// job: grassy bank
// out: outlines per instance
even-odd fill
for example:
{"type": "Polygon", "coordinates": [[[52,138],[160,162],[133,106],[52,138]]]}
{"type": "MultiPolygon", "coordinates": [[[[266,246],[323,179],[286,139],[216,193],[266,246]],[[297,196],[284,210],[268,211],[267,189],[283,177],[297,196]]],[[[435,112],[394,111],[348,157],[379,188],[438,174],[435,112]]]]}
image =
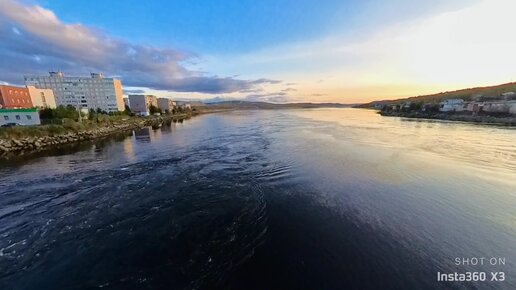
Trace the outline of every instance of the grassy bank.
{"type": "Polygon", "coordinates": [[[178,114],[174,115],[169,115],[145,117],[113,116],[101,116],[98,118],[92,120],[84,119],[81,121],[77,121],[70,119],[64,119],[59,122],[62,124],[54,124],[31,126],[19,126],[7,128],[0,128],[0,139],[8,140],[11,139],[18,139],[32,137],[42,137],[51,136],[49,137],[74,133],[93,131],[103,128],[115,127],[121,125],[126,125],[128,127],[136,127],[146,122],[152,122],[153,119],[174,120],[184,119],[189,116],[186,114],[178,114]]]}
{"type": "Polygon", "coordinates": [[[16,139],[28,137],[36,137],[53,136],[71,133],[75,133],[85,131],[97,129],[103,127],[108,127],[114,124],[125,122],[137,122],[139,118],[131,118],[127,117],[124,119],[116,117],[110,117],[103,119],[105,120],[97,121],[86,120],[79,122],[69,119],[62,120],[62,124],[55,124],[31,126],[19,126],[7,128],[0,128],[0,139],[16,139]]]}
{"type": "Polygon", "coordinates": [[[0,128],[0,158],[9,158],[33,153],[88,141],[104,138],[145,127],[152,126],[160,127],[164,123],[168,123],[189,118],[191,114],[179,114],[169,115],[144,117],[111,116],[99,119],[94,118],[89,120],[79,121],[67,120],[59,125],[53,124],[47,125],[5,128],[0,128]]]}

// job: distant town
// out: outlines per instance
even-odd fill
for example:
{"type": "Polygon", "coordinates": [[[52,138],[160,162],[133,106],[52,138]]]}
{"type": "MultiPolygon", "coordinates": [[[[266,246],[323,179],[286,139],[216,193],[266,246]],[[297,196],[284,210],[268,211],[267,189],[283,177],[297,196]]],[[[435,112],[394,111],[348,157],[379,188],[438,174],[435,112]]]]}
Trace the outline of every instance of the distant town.
{"type": "Polygon", "coordinates": [[[412,97],[394,100],[382,100],[353,106],[359,108],[366,108],[379,110],[379,114],[383,116],[389,116],[413,118],[437,119],[481,123],[501,124],[515,126],[516,124],[516,83],[508,83],[492,86],[471,88],[412,97]]]}
{"type": "Polygon", "coordinates": [[[159,98],[153,95],[129,95],[124,98],[121,80],[105,77],[100,73],[91,73],[90,77],[78,76],[67,76],[62,72],[50,72],[49,75],[28,75],[24,77],[25,87],[6,85],[0,85],[0,126],[6,127],[15,126],[40,125],[45,114],[41,113],[46,110],[53,110],[58,108],[75,110],[79,118],[87,117],[91,114],[102,114],[111,115],[123,112],[131,115],[144,116],[167,114],[172,114],[179,111],[184,112],[192,109],[190,104],[185,102],[179,103],[169,98],[159,98]]]}
{"type": "Polygon", "coordinates": [[[491,114],[516,114],[516,92],[505,92],[494,98],[479,95],[473,96],[471,101],[458,98],[444,100],[438,103],[425,103],[410,101],[395,104],[381,103],[374,104],[374,108],[386,111],[408,112],[410,111],[433,112],[469,112],[473,114],[478,114],[482,113],[491,114]]]}

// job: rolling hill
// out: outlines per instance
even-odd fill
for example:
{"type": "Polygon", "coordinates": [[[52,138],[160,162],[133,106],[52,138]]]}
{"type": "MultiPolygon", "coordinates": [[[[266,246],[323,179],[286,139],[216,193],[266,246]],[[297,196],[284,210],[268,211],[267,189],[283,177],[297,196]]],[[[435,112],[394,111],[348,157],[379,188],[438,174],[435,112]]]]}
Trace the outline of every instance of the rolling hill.
{"type": "Polygon", "coordinates": [[[443,92],[434,94],[417,96],[406,98],[391,100],[385,100],[375,101],[368,103],[362,104],[355,107],[368,108],[372,107],[376,104],[381,104],[386,103],[393,104],[407,102],[412,102],[435,103],[440,102],[447,99],[460,98],[467,100],[471,100],[477,96],[482,96],[487,99],[491,98],[495,98],[506,92],[516,92],[516,82],[511,82],[513,83],[509,83],[493,86],[479,87],[463,89],[460,90],[443,92]]]}

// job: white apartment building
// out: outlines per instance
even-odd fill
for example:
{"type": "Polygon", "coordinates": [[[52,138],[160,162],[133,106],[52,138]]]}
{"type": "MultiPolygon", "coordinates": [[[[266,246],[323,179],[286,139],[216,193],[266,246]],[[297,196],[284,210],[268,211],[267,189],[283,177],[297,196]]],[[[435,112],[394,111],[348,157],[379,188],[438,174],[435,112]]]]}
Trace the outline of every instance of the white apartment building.
{"type": "Polygon", "coordinates": [[[61,72],[50,72],[48,76],[25,76],[25,84],[28,86],[33,86],[39,89],[51,89],[54,93],[56,105],[71,105],[84,111],[91,109],[95,110],[99,108],[104,111],[110,112],[121,111],[125,109],[124,105],[122,87],[120,80],[112,78],[105,78],[101,73],[92,73],[90,77],[67,77],[61,72]]]}
{"type": "Polygon", "coordinates": [[[27,86],[28,91],[33,105],[34,107],[43,108],[52,108],[52,109],[57,107],[56,104],[54,95],[52,90],[50,89],[39,89],[34,86],[27,86]]]}
{"type": "Polygon", "coordinates": [[[440,103],[440,108],[439,110],[443,112],[451,112],[463,109],[464,101],[463,99],[449,99],[440,103]]]}

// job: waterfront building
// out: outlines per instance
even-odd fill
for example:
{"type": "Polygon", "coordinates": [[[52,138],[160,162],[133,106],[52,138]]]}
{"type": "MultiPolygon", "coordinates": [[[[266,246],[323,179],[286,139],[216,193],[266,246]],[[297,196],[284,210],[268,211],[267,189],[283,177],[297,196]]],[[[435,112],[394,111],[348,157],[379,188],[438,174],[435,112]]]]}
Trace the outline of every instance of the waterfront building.
{"type": "Polygon", "coordinates": [[[130,102],[129,98],[125,97],[123,98],[124,104],[124,106],[126,106],[130,108],[130,102]]]}
{"type": "Polygon", "coordinates": [[[467,110],[468,104],[467,102],[463,102],[463,103],[456,106],[455,105],[455,110],[453,111],[458,112],[462,112],[467,110]]]}
{"type": "Polygon", "coordinates": [[[492,102],[485,102],[483,107],[483,111],[485,112],[494,113],[514,113],[514,107],[516,107],[516,101],[496,101],[492,102]]]}
{"type": "Polygon", "coordinates": [[[383,103],[374,103],[373,108],[374,106],[374,109],[382,110],[386,105],[383,103]]]}
{"type": "Polygon", "coordinates": [[[514,100],[512,99],[516,98],[516,93],[511,91],[512,92],[506,92],[501,94],[501,97],[505,100],[514,100]]]}
{"type": "Polygon", "coordinates": [[[481,112],[483,110],[484,102],[479,102],[475,101],[473,102],[469,102],[464,105],[466,106],[465,111],[467,111],[477,113],[481,112]]]}
{"type": "Polygon", "coordinates": [[[172,112],[172,111],[176,106],[176,102],[168,98],[158,98],[158,108],[162,110],[164,112],[172,112]]]}
{"type": "Polygon", "coordinates": [[[399,111],[401,109],[401,105],[397,104],[392,104],[394,105],[390,105],[390,109],[393,111],[399,111]]]}
{"type": "Polygon", "coordinates": [[[158,104],[157,97],[153,95],[129,95],[129,98],[130,108],[133,113],[137,115],[144,116],[149,116],[150,114],[150,107],[153,106],[157,108],[158,104]]]}
{"type": "Polygon", "coordinates": [[[0,108],[32,108],[33,106],[29,93],[28,89],[23,87],[19,87],[6,85],[0,85],[0,108]]]}
{"type": "Polygon", "coordinates": [[[512,101],[514,102],[510,102],[509,107],[509,113],[514,114],[516,115],[516,101],[512,101]]]}
{"type": "Polygon", "coordinates": [[[412,103],[413,102],[406,102],[402,104],[401,105],[400,109],[406,111],[410,110],[412,103]]]}
{"type": "Polygon", "coordinates": [[[443,112],[451,112],[455,111],[462,110],[464,104],[464,100],[462,99],[449,99],[440,103],[440,108],[439,110],[443,112]]]}
{"type": "Polygon", "coordinates": [[[123,111],[125,109],[124,105],[121,81],[113,78],[105,78],[101,73],[92,73],[90,77],[67,77],[61,72],[50,72],[48,76],[25,76],[25,82],[27,86],[33,86],[39,89],[51,89],[55,97],[56,105],[70,105],[87,112],[90,109],[100,109],[107,112],[123,111]]]}
{"type": "Polygon", "coordinates": [[[50,89],[39,89],[34,86],[27,86],[30,98],[34,107],[43,108],[52,108],[52,109],[57,107],[56,104],[54,95],[52,90],[50,89]]]}
{"type": "Polygon", "coordinates": [[[177,102],[177,104],[178,108],[179,108],[183,110],[191,110],[192,107],[190,103],[182,101],[183,102],[177,102]]]}
{"type": "Polygon", "coordinates": [[[38,111],[36,108],[26,108],[22,109],[0,109],[0,126],[10,123],[16,123],[22,125],[37,125],[41,124],[38,111]]]}

